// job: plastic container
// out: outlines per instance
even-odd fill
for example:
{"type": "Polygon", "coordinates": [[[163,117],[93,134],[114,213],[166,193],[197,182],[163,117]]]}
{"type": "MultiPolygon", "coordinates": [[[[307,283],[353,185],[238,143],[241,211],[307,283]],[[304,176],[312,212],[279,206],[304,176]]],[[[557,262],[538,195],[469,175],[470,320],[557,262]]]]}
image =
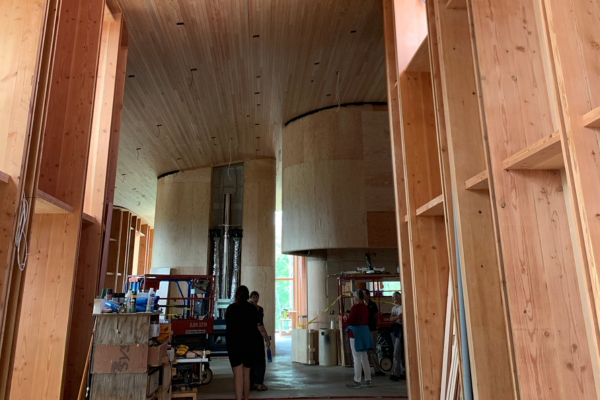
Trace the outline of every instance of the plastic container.
{"type": "Polygon", "coordinates": [[[268,363],[271,363],[272,361],[272,355],[270,347],[267,347],[267,359],[268,363]]]}
{"type": "Polygon", "coordinates": [[[337,340],[339,334],[337,330],[322,328],[319,332],[318,355],[318,361],[320,366],[333,366],[337,365],[337,340]]]}
{"type": "Polygon", "coordinates": [[[130,303],[129,313],[135,313],[137,312],[136,307],[137,292],[136,291],[132,291],[130,303]]]}
{"type": "Polygon", "coordinates": [[[146,312],[152,312],[153,310],[155,294],[154,288],[151,288],[148,293],[147,300],[146,308],[146,312]]]}

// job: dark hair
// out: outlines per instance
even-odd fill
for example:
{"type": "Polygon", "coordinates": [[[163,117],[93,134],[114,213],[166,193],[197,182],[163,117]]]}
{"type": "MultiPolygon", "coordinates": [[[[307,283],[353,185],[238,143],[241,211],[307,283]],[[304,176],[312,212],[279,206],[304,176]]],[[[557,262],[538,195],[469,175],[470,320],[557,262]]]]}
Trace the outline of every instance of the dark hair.
{"type": "Polygon", "coordinates": [[[254,291],[250,293],[250,297],[254,297],[255,296],[260,297],[259,293],[256,291],[254,291]]]}
{"type": "Polygon", "coordinates": [[[364,292],[363,294],[362,290],[357,290],[354,295],[355,296],[359,298],[360,300],[364,300],[364,292]]]}
{"type": "Polygon", "coordinates": [[[248,300],[250,297],[249,295],[249,291],[247,287],[242,285],[238,287],[235,293],[235,302],[238,304],[248,300]]]}
{"type": "Polygon", "coordinates": [[[365,288],[366,289],[362,289],[363,293],[366,293],[366,295],[370,296],[370,292],[369,290],[365,288]]]}

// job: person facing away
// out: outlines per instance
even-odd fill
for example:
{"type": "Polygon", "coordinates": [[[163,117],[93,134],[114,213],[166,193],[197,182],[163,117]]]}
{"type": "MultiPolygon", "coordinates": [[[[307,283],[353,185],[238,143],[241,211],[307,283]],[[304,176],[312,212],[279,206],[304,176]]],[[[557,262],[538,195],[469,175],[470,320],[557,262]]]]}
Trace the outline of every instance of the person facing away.
{"type": "MultiPolygon", "coordinates": [[[[255,361],[250,371],[250,390],[266,391],[268,388],[264,383],[264,378],[266,370],[265,355],[265,344],[262,337],[256,343],[255,361]]],[[[250,302],[256,307],[259,315],[260,325],[266,332],[266,328],[264,328],[264,309],[260,306],[258,304],[260,296],[258,292],[254,291],[250,295],[251,297],[250,302]]]]}
{"type": "Polygon", "coordinates": [[[368,325],[374,348],[368,351],[368,355],[373,366],[375,371],[375,376],[385,376],[385,373],[381,369],[375,348],[377,344],[378,340],[377,322],[376,318],[379,311],[377,304],[370,299],[370,291],[367,289],[363,289],[362,291],[364,295],[364,303],[367,307],[369,315],[368,316],[368,325]]]}
{"type": "MultiPolygon", "coordinates": [[[[260,319],[257,308],[248,302],[249,296],[249,292],[247,286],[241,286],[236,290],[234,303],[228,306],[225,314],[226,326],[226,344],[230,363],[234,376],[234,387],[236,400],[248,399],[250,386],[250,369],[255,361],[255,346],[248,346],[248,343],[255,343],[260,340],[261,334],[266,337],[266,332],[260,330],[260,319]]],[[[269,345],[268,335],[266,339],[269,345]]]]}
{"type": "Polygon", "coordinates": [[[364,302],[364,293],[360,290],[354,291],[353,302],[353,306],[351,307],[350,314],[345,318],[346,322],[349,340],[354,362],[354,379],[352,383],[345,385],[350,388],[355,388],[368,387],[372,386],[370,368],[367,350],[373,349],[373,344],[368,325],[368,309],[364,302]],[[365,381],[361,384],[361,369],[364,373],[365,381]]]}
{"type": "Polygon", "coordinates": [[[394,306],[393,306],[390,319],[392,322],[392,340],[394,349],[393,352],[393,365],[390,380],[397,381],[401,379],[406,379],[404,364],[404,349],[402,323],[402,315],[401,294],[398,292],[393,292],[393,298],[394,306]]]}

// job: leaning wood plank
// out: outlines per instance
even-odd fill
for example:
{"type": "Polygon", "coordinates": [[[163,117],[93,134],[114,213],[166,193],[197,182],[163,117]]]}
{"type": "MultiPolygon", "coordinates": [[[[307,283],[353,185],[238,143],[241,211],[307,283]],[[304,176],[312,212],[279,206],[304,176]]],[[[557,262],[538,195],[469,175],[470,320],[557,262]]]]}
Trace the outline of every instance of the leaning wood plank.
{"type": "Polygon", "coordinates": [[[584,115],[582,119],[583,119],[583,125],[584,127],[593,128],[600,128],[600,107],[597,107],[584,115]]]}
{"type": "MultiPolygon", "coordinates": [[[[404,344],[406,351],[405,358],[407,393],[410,398],[421,399],[419,356],[417,350],[416,309],[411,270],[410,251],[401,249],[410,249],[409,239],[408,220],[405,216],[405,223],[401,223],[401,218],[407,214],[406,188],[403,180],[404,176],[404,161],[402,152],[400,102],[397,46],[395,42],[396,32],[395,28],[393,0],[383,0],[383,14],[387,87],[389,110],[390,136],[392,153],[395,196],[397,214],[397,235],[399,255],[399,269],[402,289],[404,344]]],[[[152,230],[149,230],[150,238],[150,245],[148,263],[150,268],[152,247],[152,230]]]]}
{"type": "Polygon", "coordinates": [[[37,194],[35,210],[35,214],[67,214],[73,212],[73,207],[55,198],[38,189],[37,194]]]}
{"type": "Polygon", "coordinates": [[[416,212],[417,216],[443,216],[444,214],[443,201],[443,197],[444,196],[440,195],[426,204],[418,208],[416,212]]]}
{"type": "Polygon", "coordinates": [[[4,183],[8,183],[10,176],[10,175],[4,172],[0,171],[0,182],[4,183]]]}
{"type": "Polygon", "coordinates": [[[557,131],[544,138],[511,156],[503,161],[503,166],[505,170],[518,169],[525,170],[562,169],[564,164],[560,139],[560,133],[557,131]]]}
{"type": "Polygon", "coordinates": [[[467,190],[489,190],[488,171],[486,170],[482,172],[469,179],[465,182],[465,186],[467,190]]]}

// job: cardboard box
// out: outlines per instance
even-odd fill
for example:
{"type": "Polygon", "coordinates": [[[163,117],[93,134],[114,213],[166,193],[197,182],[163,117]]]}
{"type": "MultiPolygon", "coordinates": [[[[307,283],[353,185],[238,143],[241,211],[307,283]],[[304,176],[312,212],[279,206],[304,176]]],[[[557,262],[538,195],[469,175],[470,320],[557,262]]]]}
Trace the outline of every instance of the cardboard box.
{"type": "Polygon", "coordinates": [[[147,395],[151,395],[157,391],[159,386],[160,370],[156,370],[156,371],[148,376],[147,381],[147,395]]]}
{"type": "Polygon", "coordinates": [[[92,374],[105,374],[124,373],[129,374],[146,372],[147,368],[147,357],[149,354],[148,345],[133,344],[129,345],[95,345],[92,369],[92,374]]]}
{"type": "Polygon", "coordinates": [[[159,346],[153,347],[148,347],[148,365],[155,366],[159,366],[164,363],[168,362],[167,345],[168,344],[164,343],[159,346]]]}
{"type": "Polygon", "coordinates": [[[159,329],[159,334],[157,339],[160,343],[161,342],[171,341],[171,324],[161,324],[159,329]]]}

